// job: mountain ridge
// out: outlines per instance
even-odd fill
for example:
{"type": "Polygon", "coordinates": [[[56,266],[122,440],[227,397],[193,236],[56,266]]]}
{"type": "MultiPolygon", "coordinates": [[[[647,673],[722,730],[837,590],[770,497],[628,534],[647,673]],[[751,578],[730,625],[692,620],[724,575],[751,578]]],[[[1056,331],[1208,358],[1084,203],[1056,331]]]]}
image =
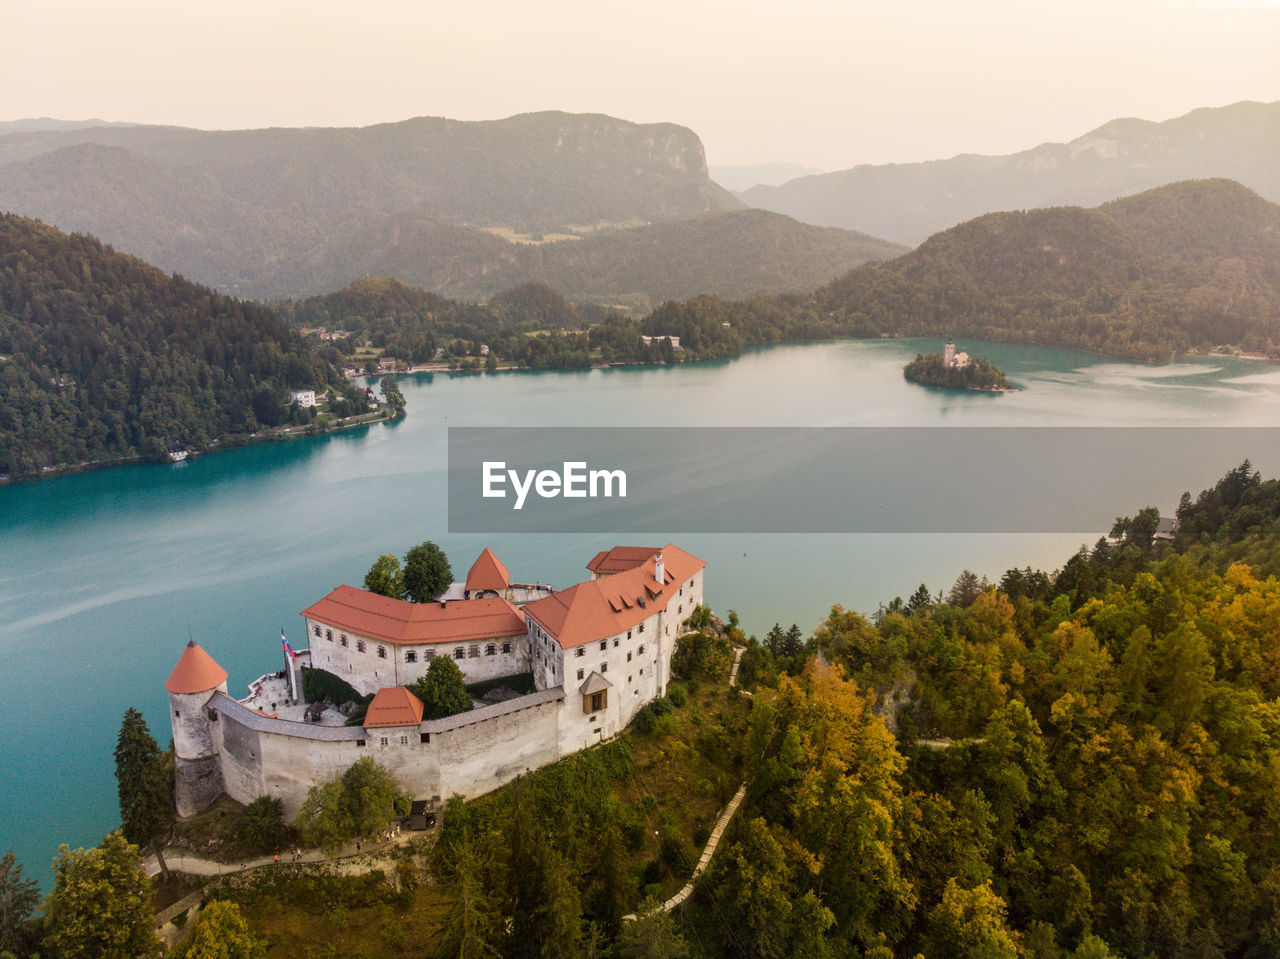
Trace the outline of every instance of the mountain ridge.
{"type": "Polygon", "coordinates": [[[745,203],[789,215],[804,222],[859,230],[913,246],[939,231],[987,212],[1064,205],[1095,205],[1171,182],[1208,177],[1225,177],[1237,180],[1273,202],[1280,202],[1280,171],[1273,159],[1280,151],[1280,102],[1243,101],[1223,107],[1203,107],[1163,122],[1118,117],[1069,141],[1045,143],[1008,155],[960,154],[949,158],[907,163],[856,166],[846,170],[800,178],[778,187],[759,186],[737,194],[745,203]]]}

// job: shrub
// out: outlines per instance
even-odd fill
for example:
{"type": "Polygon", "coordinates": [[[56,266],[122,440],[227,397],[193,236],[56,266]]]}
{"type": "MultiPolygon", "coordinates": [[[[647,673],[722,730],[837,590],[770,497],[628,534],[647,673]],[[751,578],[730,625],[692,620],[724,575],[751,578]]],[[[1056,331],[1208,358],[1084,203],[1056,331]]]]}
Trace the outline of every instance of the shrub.
{"type": "Polygon", "coordinates": [[[683,708],[688,702],[688,694],[684,686],[674,685],[669,688],[667,692],[666,698],[674,707],[683,708]]]}
{"type": "Polygon", "coordinates": [[[661,859],[654,859],[647,862],[643,868],[641,880],[643,885],[647,887],[651,886],[657,886],[661,881],[665,871],[661,859]]]}
{"type": "Polygon", "coordinates": [[[674,831],[664,830],[660,840],[660,855],[663,862],[678,876],[686,876],[692,873],[697,861],[697,857],[692,847],[688,841],[674,831]]]}
{"type": "Polygon", "coordinates": [[[321,668],[310,668],[302,671],[303,698],[309,703],[317,702],[327,698],[337,706],[347,702],[366,704],[373,698],[361,694],[345,680],[335,674],[321,668]]]}

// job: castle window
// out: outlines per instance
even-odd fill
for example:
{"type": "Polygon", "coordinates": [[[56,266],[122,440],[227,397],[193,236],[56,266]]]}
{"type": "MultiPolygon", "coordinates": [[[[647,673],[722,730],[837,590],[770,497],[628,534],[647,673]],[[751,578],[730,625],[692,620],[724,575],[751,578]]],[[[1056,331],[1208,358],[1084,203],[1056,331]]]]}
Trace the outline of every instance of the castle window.
{"type": "Polygon", "coordinates": [[[578,647],[575,651],[575,657],[581,657],[585,655],[585,647],[578,647]]]}
{"type": "Polygon", "coordinates": [[[487,644],[485,648],[485,656],[491,656],[496,655],[497,649],[495,644],[487,644]]]}
{"type": "Polygon", "coordinates": [[[333,639],[333,635],[332,630],[326,629],[325,632],[325,638],[332,643],[333,639]]]}
{"type": "Polygon", "coordinates": [[[638,648],[638,653],[642,655],[645,651],[645,647],[642,643],[638,648]]]}
{"type": "Polygon", "coordinates": [[[646,624],[642,623],[638,625],[638,632],[642,634],[645,630],[645,625],[646,624]]]}
{"type": "Polygon", "coordinates": [[[313,634],[318,638],[321,634],[321,630],[319,625],[313,625],[313,634]]]}
{"type": "Polygon", "coordinates": [[[385,659],[387,655],[386,652],[386,648],[383,646],[379,646],[377,649],[377,654],[379,658],[385,659]]]}
{"type": "Polygon", "coordinates": [[[628,652],[626,658],[629,663],[632,659],[632,653],[628,652]]]}
{"type": "Polygon", "coordinates": [[[628,640],[632,639],[632,630],[628,630],[627,636],[628,640]]]}
{"type": "Polygon", "coordinates": [[[435,658],[436,654],[434,650],[428,650],[425,654],[425,661],[430,662],[435,658]]]}
{"type": "Polygon", "coordinates": [[[174,716],[180,718],[180,712],[177,710],[174,711],[174,716]]]}
{"type": "Polygon", "coordinates": [[[356,647],[358,652],[366,652],[366,643],[362,640],[357,640],[356,647]]]}
{"type": "Polygon", "coordinates": [[[409,663],[413,663],[417,661],[417,653],[414,651],[407,651],[405,654],[405,662],[409,663]]]}
{"type": "Polygon", "coordinates": [[[469,657],[474,658],[478,657],[480,653],[478,646],[473,645],[469,649],[468,653],[469,657]]]}
{"type": "Polygon", "coordinates": [[[344,648],[348,646],[348,642],[347,638],[344,633],[341,637],[341,644],[344,648]]]}
{"type": "Polygon", "coordinates": [[[620,639],[616,638],[613,641],[613,645],[616,649],[620,644],[620,639]]]}
{"type": "Polygon", "coordinates": [[[380,737],[380,745],[384,747],[388,745],[388,737],[380,737]]]}
{"type": "Polygon", "coordinates": [[[601,651],[607,650],[607,640],[602,640],[600,643],[600,647],[601,651]]]}
{"type": "Polygon", "coordinates": [[[639,671],[640,675],[642,675],[644,674],[644,670],[642,667],[639,671]]]}
{"type": "Polygon", "coordinates": [[[601,663],[600,670],[601,673],[607,672],[608,663],[601,663]]]}
{"type": "Polygon", "coordinates": [[[360,739],[356,741],[357,747],[364,747],[366,744],[366,739],[360,739]]]}
{"type": "Polygon", "coordinates": [[[511,651],[511,644],[508,642],[502,644],[502,654],[509,654],[511,651]]]}
{"type": "Polygon", "coordinates": [[[408,736],[400,736],[400,745],[408,745],[408,736]]]}
{"type": "Polygon", "coordinates": [[[464,647],[457,647],[454,652],[454,656],[455,660],[461,660],[465,658],[466,653],[464,647]]]}
{"type": "Polygon", "coordinates": [[[430,740],[430,733],[420,733],[420,743],[429,744],[430,740]]]}
{"type": "Polygon", "coordinates": [[[584,669],[577,669],[577,678],[580,682],[584,677],[584,669]]]}

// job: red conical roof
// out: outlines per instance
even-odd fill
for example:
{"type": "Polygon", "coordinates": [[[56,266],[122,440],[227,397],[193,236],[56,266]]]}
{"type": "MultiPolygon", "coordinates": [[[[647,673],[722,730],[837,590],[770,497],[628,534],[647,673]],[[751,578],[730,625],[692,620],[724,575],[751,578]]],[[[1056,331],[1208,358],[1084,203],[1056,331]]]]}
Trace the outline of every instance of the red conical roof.
{"type": "Polygon", "coordinates": [[[489,548],[485,547],[481,554],[469,570],[465,585],[467,591],[475,591],[490,590],[500,592],[509,587],[509,572],[506,567],[489,548]]]}
{"type": "Polygon", "coordinates": [[[187,645],[165,684],[166,691],[177,694],[188,694],[211,691],[227,680],[227,674],[208,653],[192,640],[187,645]]]}

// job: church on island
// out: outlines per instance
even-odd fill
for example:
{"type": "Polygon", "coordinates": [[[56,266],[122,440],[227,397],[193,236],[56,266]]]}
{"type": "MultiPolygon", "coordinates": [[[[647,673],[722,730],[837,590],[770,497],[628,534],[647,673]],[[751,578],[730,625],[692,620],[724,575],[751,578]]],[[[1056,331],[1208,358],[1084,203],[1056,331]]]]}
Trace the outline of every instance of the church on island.
{"type": "Polygon", "coordinates": [[[703,602],[703,561],[672,544],[662,547],[616,547],[599,553],[586,565],[591,578],[566,589],[512,583],[506,566],[486,547],[461,582],[431,603],[410,603],[343,584],[301,612],[310,648],[294,651],[282,637],[285,670],[255,679],[243,700],[228,696],[226,671],[198,644],[189,641],[166,683],[176,763],[175,797],[179,816],[193,816],[223,793],[245,805],[262,796],[279,798],[291,818],[314,784],[334,779],[362,756],[373,755],[415,799],[438,801],[451,795],[476,796],[620,732],[644,705],[666,693],[671,656],[692,611],[703,602]],[[441,719],[423,720],[423,703],[405,687],[423,675],[436,655],[453,657],[467,684],[532,674],[534,691],[441,719]],[[345,713],[301,700],[302,671],[319,667],[342,678],[363,695],[374,694],[360,725],[348,725],[345,713]]]}

